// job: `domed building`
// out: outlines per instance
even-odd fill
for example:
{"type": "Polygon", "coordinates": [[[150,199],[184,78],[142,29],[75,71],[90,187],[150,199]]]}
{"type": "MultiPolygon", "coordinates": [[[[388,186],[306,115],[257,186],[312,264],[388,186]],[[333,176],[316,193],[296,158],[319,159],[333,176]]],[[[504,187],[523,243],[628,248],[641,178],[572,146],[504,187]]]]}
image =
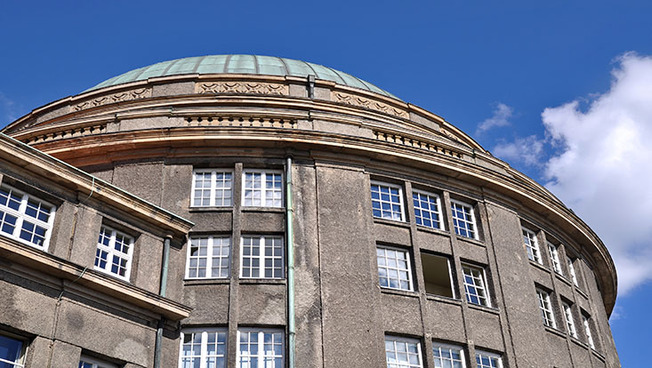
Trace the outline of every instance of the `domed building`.
{"type": "Polygon", "coordinates": [[[617,295],[616,269],[607,248],[584,222],[542,186],[496,158],[466,134],[438,116],[351,75],[316,64],[268,56],[220,55],[173,60],[127,72],[81,93],[43,106],[7,126],[0,135],[0,363],[4,367],[166,367],[194,368],[363,367],[419,368],[424,367],[620,367],[608,321],[617,295]]]}

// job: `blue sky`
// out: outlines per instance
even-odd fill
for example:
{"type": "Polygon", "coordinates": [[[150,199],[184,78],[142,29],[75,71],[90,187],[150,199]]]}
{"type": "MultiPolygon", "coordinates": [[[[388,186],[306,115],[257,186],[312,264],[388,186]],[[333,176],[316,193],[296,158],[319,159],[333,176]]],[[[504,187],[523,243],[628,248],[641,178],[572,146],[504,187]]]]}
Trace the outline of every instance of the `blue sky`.
{"type": "Polygon", "coordinates": [[[623,367],[648,367],[647,347],[652,338],[652,318],[646,309],[652,294],[652,193],[651,148],[646,144],[652,137],[652,3],[644,1],[517,1],[403,2],[377,1],[279,2],[261,1],[205,2],[191,1],[25,1],[7,0],[0,2],[0,127],[48,102],[80,92],[112,76],[156,62],[189,56],[236,53],[282,56],[327,65],[365,79],[407,101],[437,113],[470,134],[493,153],[550,188],[593,227],[609,247],[619,267],[620,294],[611,323],[623,367]]]}

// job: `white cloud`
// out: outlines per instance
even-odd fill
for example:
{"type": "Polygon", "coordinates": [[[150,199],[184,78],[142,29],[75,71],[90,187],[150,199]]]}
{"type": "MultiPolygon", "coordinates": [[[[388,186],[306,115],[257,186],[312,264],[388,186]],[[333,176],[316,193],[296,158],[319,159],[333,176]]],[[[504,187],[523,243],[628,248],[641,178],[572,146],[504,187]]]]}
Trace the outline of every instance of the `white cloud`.
{"type": "Polygon", "coordinates": [[[493,112],[493,116],[481,122],[478,126],[475,134],[479,135],[495,127],[501,127],[506,126],[511,124],[509,120],[513,114],[513,108],[507,105],[499,102],[493,112]]]}
{"type": "Polygon", "coordinates": [[[619,57],[617,66],[612,72],[613,79],[610,89],[606,93],[592,97],[588,102],[587,109],[582,110],[578,101],[543,110],[542,119],[552,143],[561,146],[560,152],[547,161],[545,171],[548,182],[546,186],[557,195],[598,233],[610,250],[618,270],[620,293],[625,294],[637,286],[652,279],[652,58],[629,53],[619,57]]]}
{"type": "Polygon", "coordinates": [[[534,135],[523,138],[517,138],[512,142],[506,142],[500,143],[494,147],[492,151],[494,155],[504,160],[514,162],[521,162],[530,166],[540,166],[544,145],[544,141],[539,139],[534,135]]]}
{"type": "Polygon", "coordinates": [[[1,91],[0,94],[0,127],[2,127],[18,118],[17,113],[16,105],[14,101],[5,96],[1,91]]]}

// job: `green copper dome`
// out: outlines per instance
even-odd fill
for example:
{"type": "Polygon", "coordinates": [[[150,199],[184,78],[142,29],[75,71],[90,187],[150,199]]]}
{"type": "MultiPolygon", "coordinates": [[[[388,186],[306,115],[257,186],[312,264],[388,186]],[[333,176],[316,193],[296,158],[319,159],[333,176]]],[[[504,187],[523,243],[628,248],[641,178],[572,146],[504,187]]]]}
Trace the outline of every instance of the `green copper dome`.
{"type": "Polygon", "coordinates": [[[191,57],[162,62],[130,71],[107,80],[89,89],[93,90],[138,81],[147,80],[148,78],[188,74],[251,74],[304,77],[312,75],[319,79],[331,81],[338,84],[361,89],[381,94],[393,98],[398,98],[370,83],[343,72],[320,65],[297,60],[269,56],[247,55],[208,55],[210,56],[191,57]]]}

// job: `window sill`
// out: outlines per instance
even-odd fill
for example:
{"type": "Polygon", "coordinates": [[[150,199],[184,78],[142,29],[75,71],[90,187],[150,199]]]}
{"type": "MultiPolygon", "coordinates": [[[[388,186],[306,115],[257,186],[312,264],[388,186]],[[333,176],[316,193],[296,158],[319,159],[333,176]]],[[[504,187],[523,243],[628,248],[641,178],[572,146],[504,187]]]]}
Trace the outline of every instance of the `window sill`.
{"type": "Polygon", "coordinates": [[[588,297],[587,293],[578,287],[579,286],[574,285],[576,291],[586,299],[588,299],[588,297]]]}
{"type": "Polygon", "coordinates": [[[381,292],[381,293],[401,296],[405,296],[409,297],[418,298],[418,294],[414,291],[400,290],[381,287],[379,285],[381,292]]]}
{"type": "Polygon", "coordinates": [[[274,279],[268,278],[270,279],[262,278],[239,278],[239,283],[242,284],[260,284],[265,285],[263,284],[276,285],[285,285],[286,283],[286,279],[274,279]]]}
{"type": "Polygon", "coordinates": [[[555,273],[556,277],[556,279],[570,287],[574,286],[573,285],[572,282],[562,275],[555,273]]]}
{"type": "Polygon", "coordinates": [[[409,222],[398,220],[394,220],[375,217],[373,219],[375,223],[383,224],[387,225],[394,226],[409,228],[410,226],[409,222]]]}
{"type": "Polygon", "coordinates": [[[481,311],[490,313],[495,315],[499,315],[500,313],[499,309],[497,308],[485,306],[469,303],[467,303],[469,307],[469,308],[474,309],[481,311]]]}
{"type": "Polygon", "coordinates": [[[184,279],[184,286],[203,285],[228,284],[230,283],[230,279],[228,278],[210,278],[200,279],[194,278],[192,279],[184,279]]]}
{"type": "Polygon", "coordinates": [[[285,208],[283,207],[260,207],[246,206],[242,206],[241,208],[242,212],[270,212],[285,213],[285,208]]]}
{"type": "Polygon", "coordinates": [[[443,229],[433,228],[421,225],[416,225],[417,227],[417,231],[421,231],[435,234],[449,237],[450,236],[449,232],[443,229]]]}
{"type": "Polygon", "coordinates": [[[530,264],[547,273],[549,273],[551,272],[550,269],[549,269],[542,264],[537,262],[530,259],[528,259],[530,264]]]}
{"type": "Polygon", "coordinates": [[[460,299],[452,298],[444,296],[433,294],[426,294],[426,299],[438,302],[455,305],[461,306],[462,302],[460,299]]]}
{"type": "Polygon", "coordinates": [[[204,207],[189,207],[189,212],[192,213],[213,212],[230,212],[233,210],[233,206],[208,206],[204,207]]]}
{"type": "Polygon", "coordinates": [[[456,235],[457,240],[460,241],[483,247],[485,247],[485,245],[483,241],[476,239],[466,237],[458,235],[456,235]]]}
{"type": "Polygon", "coordinates": [[[584,341],[579,340],[579,338],[575,337],[569,335],[570,339],[573,343],[586,349],[590,349],[590,346],[586,343],[582,342],[584,341]]]}
{"type": "Polygon", "coordinates": [[[544,325],[545,330],[558,336],[564,338],[566,338],[567,334],[564,332],[552,327],[546,326],[544,325]]]}
{"type": "Polygon", "coordinates": [[[606,360],[605,356],[594,348],[590,348],[591,351],[593,355],[599,359],[603,362],[607,361],[606,360]]]}

